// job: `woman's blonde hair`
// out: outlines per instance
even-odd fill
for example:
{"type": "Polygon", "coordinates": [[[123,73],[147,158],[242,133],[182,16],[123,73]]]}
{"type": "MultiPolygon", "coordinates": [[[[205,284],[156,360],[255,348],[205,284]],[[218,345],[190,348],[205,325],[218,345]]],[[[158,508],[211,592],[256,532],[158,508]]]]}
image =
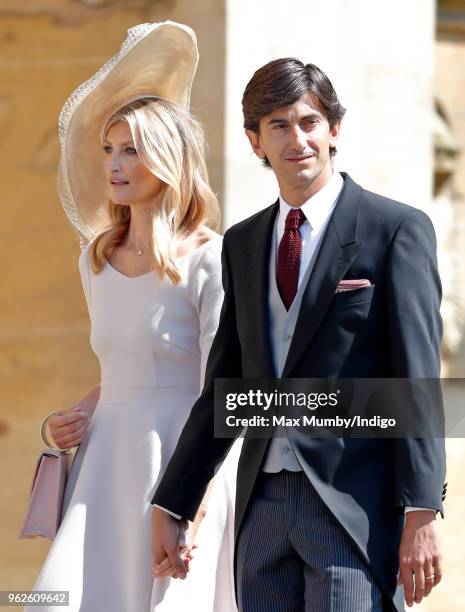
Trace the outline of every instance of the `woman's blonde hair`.
{"type": "MultiPolygon", "coordinates": [[[[107,122],[102,132],[102,142],[111,126],[120,121],[127,121],[138,156],[150,171],[163,182],[162,191],[157,197],[153,218],[153,258],[154,268],[161,278],[168,277],[174,284],[178,284],[181,278],[175,262],[175,255],[178,244],[202,223],[216,229],[219,219],[219,207],[217,199],[209,185],[204,155],[205,143],[202,127],[189,112],[171,101],[160,98],[151,99],[143,98],[130,103],[118,110],[107,122]]],[[[129,229],[131,213],[129,205],[118,205],[109,200],[109,213],[113,224],[95,239],[90,248],[90,260],[93,271],[98,274],[106,263],[111,252],[125,237],[129,229]]]]}

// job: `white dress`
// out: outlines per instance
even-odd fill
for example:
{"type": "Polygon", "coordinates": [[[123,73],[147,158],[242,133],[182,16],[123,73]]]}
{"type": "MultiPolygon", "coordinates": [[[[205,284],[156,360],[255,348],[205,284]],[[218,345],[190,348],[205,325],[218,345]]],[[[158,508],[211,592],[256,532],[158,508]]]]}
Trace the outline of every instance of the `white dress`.
{"type": "MultiPolygon", "coordinates": [[[[101,362],[101,393],[87,436],[76,453],[66,491],[64,517],[33,590],[69,590],[69,612],[181,612],[231,612],[236,610],[233,581],[233,533],[235,482],[240,440],[236,443],[216,476],[207,511],[196,538],[197,548],[186,580],[154,579],[152,573],[151,534],[152,496],[174,450],[184,424],[202,385],[207,356],[217,327],[223,296],[221,281],[221,236],[215,238],[178,260],[182,281],[176,287],[168,280],[160,281],[154,272],[131,278],[119,272],[108,263],[97,276],[91,271],[88,256],[89,245],[81,254],[79,266],[91,321],[91,346],[101,362]]],[[[38,610],[59,611],[61,606],[30,607],[30,612],[38,610]]]]}

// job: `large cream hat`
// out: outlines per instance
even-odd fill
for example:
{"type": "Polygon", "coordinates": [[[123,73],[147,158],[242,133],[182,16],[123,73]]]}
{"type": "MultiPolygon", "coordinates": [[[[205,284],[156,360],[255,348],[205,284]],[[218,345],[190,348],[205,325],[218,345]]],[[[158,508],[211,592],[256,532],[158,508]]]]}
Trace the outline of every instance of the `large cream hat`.
{"type": "Polygon", "coordinates": [[[82,84],[73,92],[64,105],[59,118],[59,135],[61,147],[61,156],[58,175],[58,192],[63,207],[71,223],[80,235],[81,243],[89,241],[107,226],[110,221],[107,208],[109,196],[102,165],[98,161],[101,155],[101,130],[111,116],[120,108],[129,102],[146,97],[160,97],[168,99],[188,108],[192,83],[198,61],[198,53],[195,33],[188,27],[171,21],[141,24],[130,29],[120,51],[103,66],[97,73],[82,84]]]}

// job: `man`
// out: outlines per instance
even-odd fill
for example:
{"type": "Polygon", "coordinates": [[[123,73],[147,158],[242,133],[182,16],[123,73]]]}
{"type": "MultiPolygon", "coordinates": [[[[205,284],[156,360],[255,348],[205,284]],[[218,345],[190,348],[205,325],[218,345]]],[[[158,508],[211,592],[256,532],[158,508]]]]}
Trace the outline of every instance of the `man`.
{"type": "MultiPolygon", "coordinates": [[[[169,554],[176,576],[186,576],[178,551],[186,519],[192,519],[209,481],[234,440],[213,438],[213,383],[215,378],[439,378],[441,327],[439,311],[441,290],[437,269],[434,229],[428,217],[419,210],[366,191],[345,174],[333,172],[332,163],[344,111],[329,80],[318,67],[289,58],[272,61],[254,74],[243,95],[244,127],[255,154],[276,173],[281,195],[275,204],[227,230],[223,240],[223,280],[225,295],[218,331],[209,356],[205,387],[192,412],[153,500],[154,556],[158,564],[169,554]]],[[[441,579],[440,547],[435,518],[444,498],[445,453],[443,439],[412,438],[396,439],[316,438],[297,436],[288,428],[287,438],[245,439],[238,471],[236,510],[236,586],[240,611],[261,612],[403,610],[402,589],[396,588],[398,570],[408,606],[421,601],[441,579]]]]}

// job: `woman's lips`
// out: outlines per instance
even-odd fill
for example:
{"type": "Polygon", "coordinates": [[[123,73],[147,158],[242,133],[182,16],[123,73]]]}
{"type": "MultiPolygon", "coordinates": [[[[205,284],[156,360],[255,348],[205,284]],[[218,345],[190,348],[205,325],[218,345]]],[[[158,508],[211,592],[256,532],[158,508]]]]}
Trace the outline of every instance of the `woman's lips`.
{"type": "Polygon", "coordinates": [[[120,186],[129,184],[129,181],[121,181],[111,180],[110,183],[111,185],[120,186]]]}

